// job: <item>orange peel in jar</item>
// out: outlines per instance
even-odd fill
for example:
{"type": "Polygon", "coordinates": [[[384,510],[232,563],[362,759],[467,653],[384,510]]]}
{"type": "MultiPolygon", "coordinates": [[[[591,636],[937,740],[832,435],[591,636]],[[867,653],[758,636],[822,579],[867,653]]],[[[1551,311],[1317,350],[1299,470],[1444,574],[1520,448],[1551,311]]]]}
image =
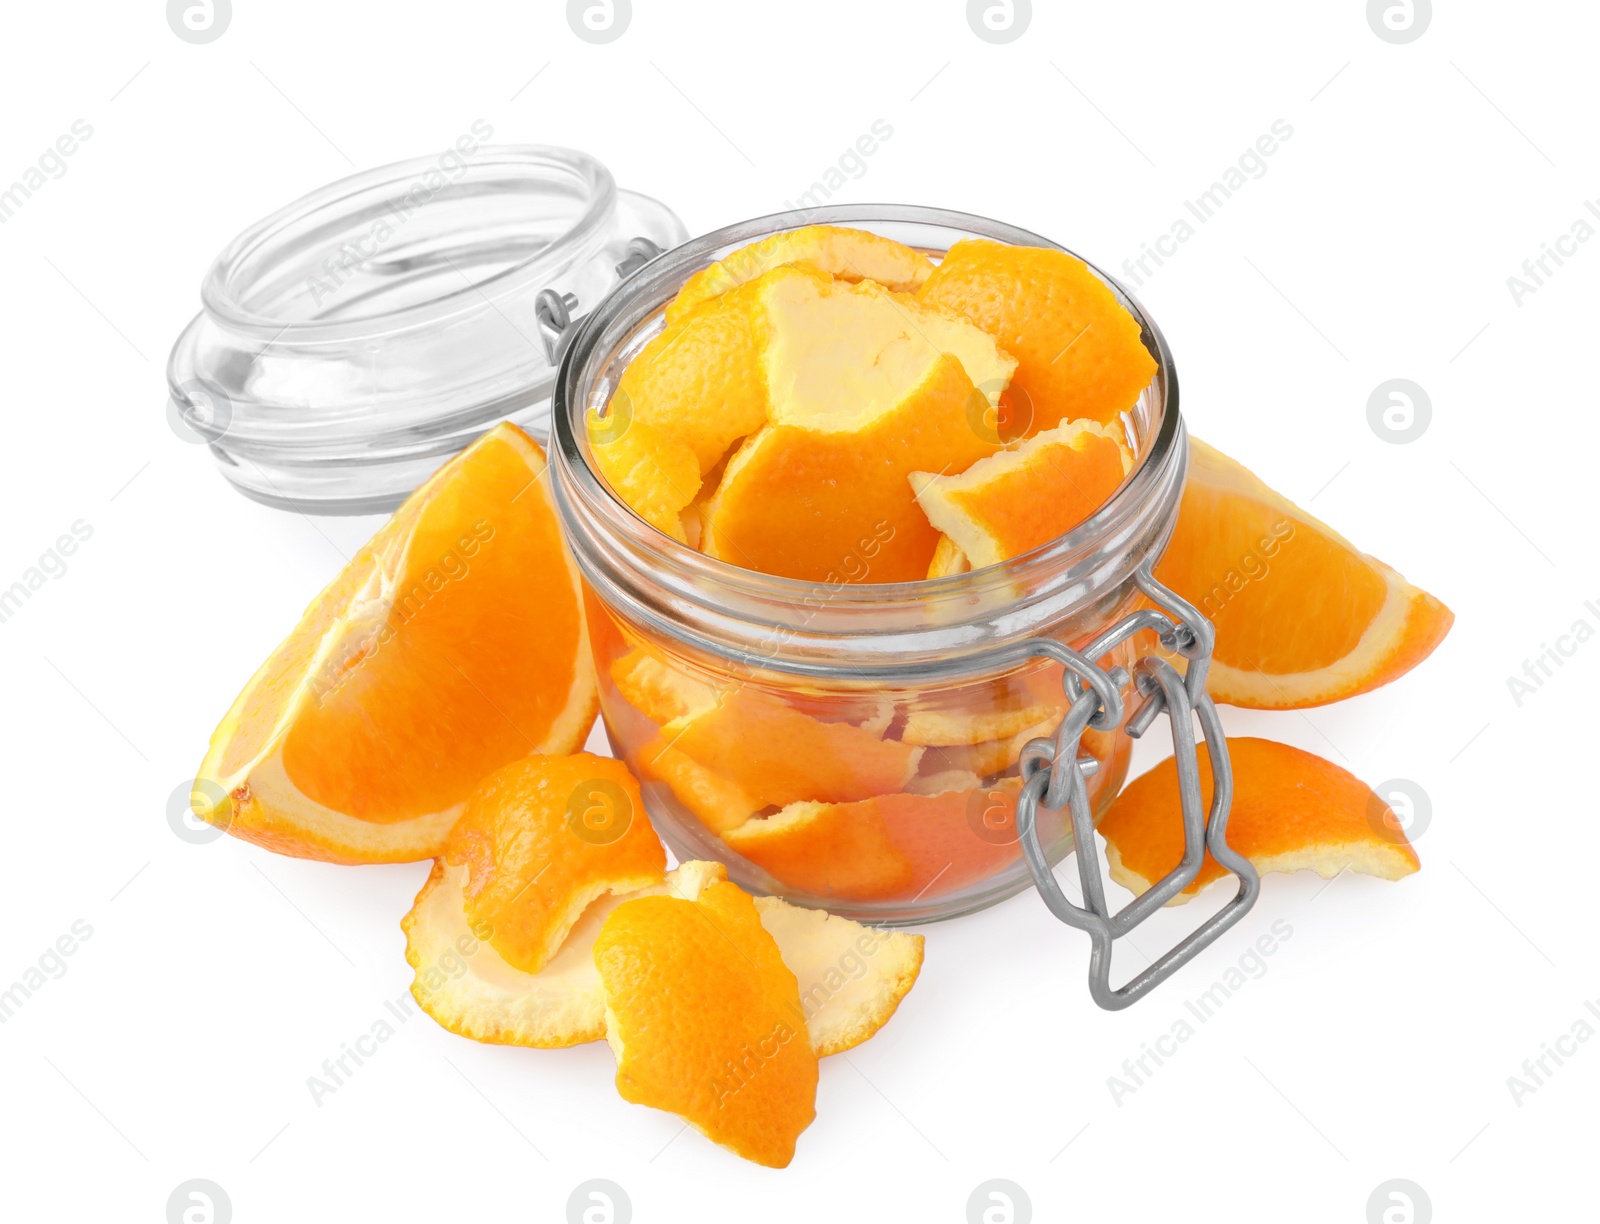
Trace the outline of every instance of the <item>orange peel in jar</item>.
{"type": "Polygon", "coordinates": [[[1033,415],[1028,432],[1048,431],[1063,422],[1082,419],[1113,425],[1121,413],[1131,408],[1158,368],[1141,340],[1141,326],[1083,261],[1060,250],[1008,245],[982,239],[966,239],[955,244],[916,294],[920,301],[965,318],[987,332],[1019,362],[1012,387],[1033,415]]]}
{"type": "Polygon", "coordinates": [[[767,236],[729,255],[690,277],[664,312],[669,325],[708,300],[725,293],[779,266],[799,265],[821,271],[845,281],[871,280],[894,291],[911,292],[922,286],[935,267],[927,255],[867,231],[845,227],[814,225],[767,236]]]}
{"type": "Polygon", "coordinates": [[[1154,574],[1213,621],[1217,635],[1206,687],[1217,702],[1259,709],[1294,709],[1314,706],[1365,693],[1396,679],[1425,659],[1447,635],[1455,616],[1445,605],[1274,491],[1239,464],[1197,439],[1190,439],[1190,469],[1174,534],[1154,574]]]}
{"type": "Polygon", "coordinates": [[[720,775],[700,764],[687,754],[671,746],[666,739],[657,735],[638,750],[639,769],[642,775],[665,784],[676,799],[710,830],[718,834],[741,825],[764,806],[763,802],[736,782],[720,775]]]}
{"type": "Polygon", "coordinates": [[[1011,778],[990,787],[973,787],[974,776],[956,771],[936,776],[952,788],[934,793],[902,792],[849,803],[797,803],[723,834],[729,847],[767,872],[785,886],[821,897],[865,901],[937,895],[982,880],[1020,857],[1014,830],[1014,809],[1021,782],[1011,778]]]}
{"type": "MultiPolygon", "coordinates": [[[[1016,448],[983,458],[959,474],[912,473],[910,480],[919,506],[939,531],[973,568],[993,565],[1029,552],[1071,531],[1108,501],[1132,467],[1131,455],[1118,430],[1086,421],[1075,421],[1033,436],[1016,448]]],[[[951,560],[935,554],[934,563],[951,573],[951,560]]]]}
{"type": "Polygon", "coordinates": [[[683,514],[693,503],[702,483],[698,460],[688,445],[643,421],[628,421],[599,416],[591,411],[586,422],[596,466],[620,498],[651,525],[682,543],[688,543],[683,514]]]}
{"type": "Polygon", "coordinates": [[[792,1160],[796,1138],[814,1120],[818,1059],[809,1037],[796,979],[748,894],[724,880],[710,880],[695,897],[653,896],[624,902],[607,917],[592,949],[605,998],[606,1037],[617,1059],[616,1087],[625,1100],[675,1113],[708,1138],[752,1162],[782,1168],[792,1160]]]}
{"type": "Polygon", "coordinates": [[[648,820],[636,782],[621,761],[580,752],[569,757],[533,756],[510,764],[483,780],[451,833],[443,859],[447,866],[466,866],[469,872],[463,894],[468,925],[489,932],[488,942],[508,964],[527,973],[537,973],[555,953],[581,914],[601,895],[627,893],[661,881],[665,871],[665,851],[648,820]]]}
{"type": "Polygon", "coordinates": [[[733,782],[769,806],[781,807],[804,800],[842,802],[900,790],[915,775],[922,750],[918,746],[881,738],[869,730],[847,723],[821,722],[764,693],[745,686],[723,693],[713,705],[668,723],[663,729],[666,742],[714,773],[733,782]]]}
{"type": "MultiPolygon", "coordinates": [[[[1259,873],[1313,870],[1327,880],[1347,870],[1395,881],[1420,869],[1420,862],[1390,808],[1372,790],[1346,770],[1311,753],[1271,740],[1244,737],[1227,740],[1235,789],[1226,829],[1228,846],[1251,861],[1259,873]]],[[[1098,826],[1105,840],[1111,878],[1140,895],[1180,863],[1184,851],[1176,763],[1170,758],[1125,787],[1098,826]]],[[[1182,904],[1227,873],[1207,852],[1197,878],[1167,904],[1182,904]]],[[[1208,811],[1213,789],[1209,752],[1198,753],[1203,796],[1208,811]]]]}
{"type": "Polygon", "coordinates": [[[280,853],[341,863],[409,862],[439,855],[467,797],[485,774],[531,752],[571,752],[585,742],[598,705],[578,575],[562,540],[541,448],[512,424],[490,430],[422,485],[327,587],[246,686],[214,733],[198,775],[196,813],[232,833],[280,853]]]}
{"type": "Polygon", "coordinates": [[[938,537],[917,507],[907,480],[912,471],[966,467],[999,447],[975,424],[1009,378],[1015,363],[982,331],[866,281],[850,286],[811,273],[772,283],[761,296],[770,329],[763,357],[771,397],[767,424],[736,450],[703,514],[701,548],[712,557],[770,574],[828,584],[914,580],[924,577],[938,537]]]}

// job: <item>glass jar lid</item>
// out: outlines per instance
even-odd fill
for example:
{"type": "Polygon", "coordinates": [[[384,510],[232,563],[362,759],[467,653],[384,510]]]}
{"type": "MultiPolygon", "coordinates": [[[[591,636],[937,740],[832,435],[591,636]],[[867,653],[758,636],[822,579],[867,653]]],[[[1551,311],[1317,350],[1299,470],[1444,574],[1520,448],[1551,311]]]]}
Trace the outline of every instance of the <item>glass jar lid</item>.
{"type": "Polygon", "coordinates": [[[496,423],[509,419],[544,441],[549,432],[550,397],[571,321],[591,311],[625,277],[688,236],[680,219],[655,199],[617,188],[609,170],[585,153],[552,147],[484,145],[465,137],[451,150],[353,175],[315,191],[246,229],[219,254],[202,283],[202,310],[175,342],[167,367],[169,419],[180,435],[207,444],[225,477],[244,494],[272,505],[314,513],[367,513],[391,510],[446,460],[496,423]]]}

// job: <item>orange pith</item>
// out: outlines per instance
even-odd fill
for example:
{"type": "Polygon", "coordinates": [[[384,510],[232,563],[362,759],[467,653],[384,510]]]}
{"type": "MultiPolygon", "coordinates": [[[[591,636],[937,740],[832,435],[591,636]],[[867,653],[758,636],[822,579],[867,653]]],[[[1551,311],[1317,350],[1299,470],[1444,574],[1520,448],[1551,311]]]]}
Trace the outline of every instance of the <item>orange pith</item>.
{"type": "Polygon", "coordinates": [[[696,900],[662,896],[624,902],[607,918],[593,949],[606,997],[607,1037],[617,1055],[617,1090],[627,1100],[677,1113],[709,1138],[757,1164],[784,1168],[792,1159],[796,1137],[814,1118],[818,1060],[808,1037],[797,983],[749,896],[732,884],[716,880],[703,889],[696,900]]]}
{"type": "Polygon", "coordinates": [[[470,867],[464,903],[469,923],[509,965],[536,974],[553,955],[583,911],[601,895],[631,892],[662,880],[666,853],[648,821],[636,782],[620,761],[582,753],[564,757],[534,756],[516,761],[486,778],[470,798],[452,833],[443,859],[448,865],[470,867]]]}
{"type": "MultiPolygon", "coordinates": [[[[1328,879],[1347,869],[1394,880],[1419,869],[1420,863],[1388,805],[1348,771],[1308,752],[1272,741],[1249,737],[1228,739],[1234,789],[1227,829],[1228,846],[1248,858],[1260,873],[1311,869],[1328,879]]],[[[1130,784],[1113,803],[1098,827],[1106,842],[1112,878],[1141,894],[1181,862],[1183,843],[1175,762],[1170,758],[1130,784]]],[[[1186,900],[1226,873],[1207,852],[1198,877],[1174,900],[1186,900]]],[[[1203,794],[1208,806],[1213,792],[1209,753],[1201,750],[1199,760],[1203,794]]]]}
{"type": "MultiPolygon", "coordinates": [[[[975,567],[990,565],[1027,553],[1071,531],[1107,502],[1131,468],[1131,455],[1117,430],[1079,420],[1036,435],[1016,449],[995,454],[958,473],[942,475],[918,471],[910,477],[919,504],[930,521],[975,567]]],[[[936,557],[935,563],[949,570],[949,562],[936,557]]]]}
{"type": "Polygon", "coordinates": [[[714,296],[724,294],[780,265],[802,265],[850,282],[869,279],[896,291],[914,291],[925,281],[935,265],[923,254],[875,234],[857,229],[815,225],[768,236],[733,253],[689,278],[664,313],[669,325],[714,296]]]}
{"type": "Polygon", "coordinates": [[[1190,470],[1175,531],[1155,574],[1212,620],[1218,633],[1207,687],[1217,701],[1255,708],[1299,708],[1362,694],[1396,678],[1427,657],[1448,632],[1454,616],[1444,605],[1263,484],[1252,473],[1200,441],[1190,439],[1190,470]]]}
{"type": "Polygon", "coordinates": [[[199,775],[228,794],[226,800],[200,814],[278,852],[345,862],[405,861],[437,855],[465,797],[484,774],[530,752],[571,752],[586,738],[597,704],[577,574],[560,536],[541,449],[516,427],[502,424],[452,460],[419,489],[308,609],[301,622],[252,679],[216,731],[199,775]]]}
{"type": "Polygon", "coordinates": [[[1106,424],[1114,423],[1119,413],[1131,408],[1156,372],[1156,365],[1141,341],[1139,325],[1083,262],[1058,250],[1013,246],[972,238],[956,243],[916,294],[921,301],[963,316],[994,336],[1001,347],[1019,360],[1012,387],[1031,405],[1033,433],[1052,428],[1062,422],[1084,418],[1106,424]]]}

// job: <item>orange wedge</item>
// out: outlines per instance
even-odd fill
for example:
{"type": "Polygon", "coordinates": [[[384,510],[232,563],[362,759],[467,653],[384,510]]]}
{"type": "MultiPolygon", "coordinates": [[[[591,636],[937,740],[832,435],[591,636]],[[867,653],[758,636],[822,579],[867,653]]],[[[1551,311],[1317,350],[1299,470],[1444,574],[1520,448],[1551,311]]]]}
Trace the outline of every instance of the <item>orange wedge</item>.
{"type": "Polygon", "coordinates": [[[443,861],[448,865],[469,867],[465,898],[467,920],[508,964],[527,973],[537,973],[560,946],[578,917],[601,895],[627,893],[660,881],[665,873],[665,852],[645,813],[637,784],[622,762],[585,753],[562,757],[534,756],[516,761],[486,778],[470,798],[450,837],[443,861]]]}
{"type": "Polygon", "coordinates": [[[814,1118],[818,1058],[810,1042],[797,983],[749,895],[730,883],[713,879],[694,899],[658,895],[624,902],[605,919],[593,951],[605,998],[606,1036],[617,1058],[616,1087],[625,1100],[677,1113],[707,1137],[747,1159],[771,1167],[784,1167],[792,1160],[796,1138],[814,1118]]]}
{"type": "Polygon", "coordinates": [[[562,542],[540,447],[518,429],[502,424],[452,460],[421,487],[318,597],[241,693],[215,732],[199,773],[204,791],[225,797],[196,811],[207,820],[279,853],[346,863],[411,861],[438,855],[470,792],[484,775],[524,755],[574,751],[585,740],[596,711],[596,686],[583,617],[579,578],[562,542]]]}
{"type": "Polygon", "coordinates": [[[1455,617],[1447,607],[1274,491],[1241,466],[1200,441],[1191,439],[1189,474],[1175,531],[1155,575],[1208,616],[1216,626],[1216,641],[1207,689],[1218,702],[1260,709],[1291,709],[1318,705],[1368,692],[1401,676],[1428,656],[1446,635],[1455,617]]]}
{"type": "Polygon", "coordinates": [[[754,819],[723,835],[728,846],[786,886],[817,896],[861,901],[922,897],[951,891],[988,876],[1019,857],[1014,828],[1014,806],[1020,783],[1013,778],[987,788],[971,786],[972,775],[955,772],[943,775],[956,788],[933,794],[905,792],[849,803],[796,803],[769,817],[754,819]]]}
{"type": "Polygon", "coordinates": [[[1014,364],[982,331],[866,281],[852,286],[811,273],[768,282],[760,297],[770,331],[763,354],[770,421],[736,450],[703,514],[701,547],[709,556],[763,572],[821,583],[890,582],[924,577],[938,537],[916,506],[907,477],[917,470],[961,470],[999,447],[980,428],[983,414],[1005,385],[1014,364]]]}
{"type": "Polygon", "coordinates": [[[917,746],[879,738],[873,731],[847,723],[823,723],[754,688],[744,687],[725,692],[716,703],[667,724],[663,729],[666,742],[711,772],[735,784],[766,806],[781,806],[804,800],[843,802],[901,790],[915,774],[922,750],[917,746]]]}
{"type": "Polygon", "coordinates": [[[689,278],[664,313],[669,324],[711,298],[721,295],[781,265],[802,265],[847,281],[871,280],[890,289],[907,292],[917,289],[935,268],[927,256],[876,234],[852,228],[815,225],[769,236],[740,249],[689,278]]]}
{"type": "Polygon", "coordinates": [[[1036,433],[1079,418],[1113,425],[1120,413],[1131,408],[1158,368],[1141,341],[1139,325],[1083,262],[1059,250],[1012,246],[974,238],[954,245],[916,294],[922,302],[966,318],[993,336],[1003,349],[1018,359],[1013,390],[1031,406],[1031,429],[1036,433]]]}
{"type": "MultiPolygon", "coordinates": [[[[727,878],[722,864],[690,860],[667,874],[663,880],[624,896],[602,895],[585,910],[555,954],[536,974],[511,967],[468,923],[465,894],[469,868],[438,861],[402,925],[407,941],[407,960],[415,972],[411,991],[424,1010],[446,1029],[477,1041],[559,1049],[605,1037],[605,1000],[592,950],[604,921],[621,902],[643,896],[666,895],[694,900],[708,882],[727,878]]],[[[759,898],[756,909],[798,982],[808,1036],[818,1057],[844,1051],[871,1037],[892,1015],[919,975],[923,951],[922,936],[878,930],[771,898],[759,898]]]]}
{"type": "MultiPolygon", "coordinates": [[[[991,565],[1025,554],[1069,532],[1098,510],[1113,494],[1131,468],[1133,459],[1118,429],[1077,420],[1036,435],[1017,448],[982,459],[960,474],[913,473],[910,479],[917,501],[932,525],[959,549],[973,568],[991,565]]],[[[949,561],[936,554],[929,571],[942,564],[951,573],[949,561]]]]}
{"type": "MultiPolygon", "coordinates": [[[[1389,806],[1356,777],[1335,764],[1291,746],[1259,738],[1229,738],[1234,794],[1227,826],[1228,845],[1251,861],[1259,873],[1312,870],[1328,880],[1346,869],[1394,881],[1419,869],[1420,863],[1389,806]]],[[[1113,803],[1098,828],[1106,840],[1108,864],[1112,878],[1137,894],[1147,890],[1181,862],[1183,841],[1175,760],[1170,758],[1130,784],[1113,803]]],[[[1225,873],[1208,852],[1197,878],[1168,904],[1182,904],[1225,873]]],[[[1199,764],[1205,804],[1210,804],[1213,780],[1208,752],[1200,751],[1199,764]]]]}
{"type": "Polygon", "coordinates": [[[683,514],[691,506],[702,484],[697,454],[685,443],[646,422],[630,419],[620,396],[612,399],[605,418],[591,412],[586,421],[596,466],[619,497],[650,524],[680,542],[688,543],[683,514]]]}

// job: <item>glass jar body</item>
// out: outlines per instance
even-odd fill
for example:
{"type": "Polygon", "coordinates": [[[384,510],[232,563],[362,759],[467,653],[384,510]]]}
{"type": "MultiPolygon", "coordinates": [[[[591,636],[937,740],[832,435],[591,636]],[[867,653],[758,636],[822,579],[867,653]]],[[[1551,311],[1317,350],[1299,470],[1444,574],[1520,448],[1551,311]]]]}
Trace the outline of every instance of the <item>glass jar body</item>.
{"type": "MultiPolygon", "coordinates": [[[[1070,703],[1061,665],[1030,653],[1029,643],[1045,638],[1079,649],[1140,605],[1134,572],[1163,548],[1176,514],[1186,457],[1170,355],[1156,327],[1115,282],[1103,277],[1141,323],[1159,372],[1124,419],[1136,467],[1108,505],[1070,534],[1022,558],[971,573],[919,582],[810,584],[741,570],[679,545],[635,518],[596,476],[583,424],[585,410],[605,405],[629,359],[661,328],[660,311],[688,276],[739,246],[805,223],[851,224],[939,255],[962,236],[1050,247],[1049,240],[984,218],[911,207],[854,206],[758,219],[695,240],[663,256],[627,282],[581,327],[561,372],[553,404],[555,492],[586,587],[589,630],[610,743],[641,780],[651,821],[678,858],[718,858],[742,887],[877,923],[921,922],[966,913],[1018,892],[1032,882],[1017,841],[1014,812],[1023,746],[1053,733],[1070,703]]],[[[1124,728],[1085,733],[1079,752],[1096,760],[1087,785],[1097,818],[1126,777],[1131,745],[1124,728]]],[[[1041,812],[1039,838],[1052,862],[1071,852],[1073,839],[1064,813],[1041,812]]],[[[1102,668],[1132,668],[1137,644],[1129,640],[1100,660],[1102,668]]],[[[874,540],[866,538],[858,561],[868,573],[874,540]]]]}

